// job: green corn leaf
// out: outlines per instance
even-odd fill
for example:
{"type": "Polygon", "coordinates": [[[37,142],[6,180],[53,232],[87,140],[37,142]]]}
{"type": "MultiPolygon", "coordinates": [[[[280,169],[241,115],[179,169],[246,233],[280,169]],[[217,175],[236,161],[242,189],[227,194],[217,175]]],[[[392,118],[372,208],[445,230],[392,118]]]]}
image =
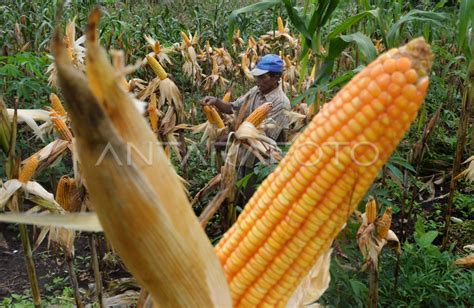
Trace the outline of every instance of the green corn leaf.
{"type": "Polygon", "coordinates": [[[355,43],[362,54],[366,62],[369,63],[376,58],[377,54],[375,47],[373,43],[370,38],[360,32],[357,32],[349,35],[343,35],[342,34],[341,39],[349,43],[355,43]]]}
{"type": "Polygon", "coordinates": [[[439,234],[437,231],[429,231],[418,237],[415,237],[417,243],[420,247],[425,248],[429,247],[439,234]]]}
{"type": "Polygon", "coordinates": [[[313,40],[312,34],[310,34],[307,28],[303,19],[299,16],[297,11],[296,10],[292,5],[291,0],[281,0],[284,4],[288,14],[290,20],[293,25],[299,32],[303,34],[309,46],[311,44],[312,38],[313,40]]]}
{"type": "Polygon", "coordinates": [[[308,29],[310,33],[312,33],[321,28],[325,25],[339,4],[339,0],[335,1],[327,0],[322,1],[318,1],[317,6],[314,11],[311,18],[308,29]]]}
{"type": "Polygon", "coordinates": [[[305,80],[308,68],[309,54],[306,52],[300,59],[299,79],[298,86],[300,90],[304,80],[305,80]]]}
{"type": "Polygon", "coordinates": [[[313,87],[313,86],[309,88],[304,92],[296,97],[291,101],[291,105],[294,106],[300,102],[307,97],[309,97],[313,95],[316,95],[317,91],[317,87],[313,87]]]}
{"type": "Polygon", "coordinates": [[[469,26],[474,27],[474,0],[461,0],[459,21],[458,28],[457,42],[460,49],[464,50],[464,52],[467,58],[470,59],[472,55],[471,55],[474,51],[470,51],[469,44],[465,44],[468,39],[468,34],[467,36],[469,26]]]}
{"type": "Polygon", "coordinates": [[[319,69],[316,75],[314,85],[321,85],[326,84],[333,70],[335,60],[349,44],[349,43],[343,40],[343,39],[339,37],[334,39],[330,40],[327,56],[319,69]]]}
{"type": "Polygon", "coordinates": [[[397,37],[402,25],[407,22],[416,21],[430,22],[440,27],[443,27],[442,22],[446,20],[446,15],[442,13],[431,12],[427,11],[417,10],[412,10],[406,14],[401,17],[396,23],[392,25],[387,35],[387,40],[388,48],[394,47],[396,45],[397,37]]]}
{"type": "Polygon", "coordinates": [[[322,16],[321,21],[319,25],[319,27],[323,27],[328,21],[337,7],[339,3],[339,0],[327,0],[325,4],[324,9],[322,12],[322,16]]]}
{"type": "Polygon", "coordinates": [[[227,37],[229,42],[232,42],[233,35],[235,27],[236,20],[239,15],[242,14],[248,13],[252,13],[268,9],[277,5],[281,3],[281,1],[279,0],[265,0],[267,1],[262,1],[242,8],[232,11],[228,18],[229,23],[228,26],[228,30],[227,37]]]}
{"type": "Polygon", "coordinates": [[[350,43],[355,43],[361,51],[367,62],[372,61],[376,56],[376,52],[375,47],[369,38],[361,33],[357,32],[349,35],[345,35],[334,38],[330,40],[328,54],[320,68],[315,79],[315,85],[322,85],[322,89],[327,88],[327,82],[333,70],[335,59],[348,47],[350,43]]]}
{"type": "Polygon", "coordinates": [[[390,163],[386,165],[388,166],[387,167],[392,173],[398,181],[397,180],[398,184],[404,183],[403,182],[403,174],[400,169],[395,166],[394,164],[390,163]]]}
{"type": "Polygon", "coordinates": [[[365,68],[365,66],[358,66],[358,67],[350,71],[344,73],[343,75],[339,76],[333,80],[328,84],[328,89],[330,90],[336,87],[342,86],[346,83],[354,76],[359,72],[365,68]]]}
{"type": "Polygon", "coordinates": [[[345,31],[349,29],[355,24],[356,24],[367,17],[371,16],[378,19],[379,15],[380,9],[378,8],[374,10],[365,11],[351,17],[347,18],[344,22],[339,25],[328,35],[328,39],[332,39],[337,37],[340,34],[345,31]]]}

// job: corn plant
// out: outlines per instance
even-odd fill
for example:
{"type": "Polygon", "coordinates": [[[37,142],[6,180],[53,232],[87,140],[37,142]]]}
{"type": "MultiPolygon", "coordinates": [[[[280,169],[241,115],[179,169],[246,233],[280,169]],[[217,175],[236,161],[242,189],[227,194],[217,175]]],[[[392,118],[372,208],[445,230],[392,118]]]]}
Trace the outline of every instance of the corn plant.
{"type": "Polygon", "coordinates": [[[451,213],[453,205],[453,198],[456,190],[457,184],[456,176],[460,173],[460,167],[463,160],[464,149],[469,125],[469,121],[474,105],[474,30],[474,17],[470,13],[474,8],[474,1],[469,0],[462,1],[459,13],[460,17],[459,21],[458,30],[457,42],[459,49],[463,51],[468,64],[466,78],[464,82],[464,89],[462,99],[460,121],[457,133],[457,139],[456,150],[452,170],[452,175],[450,185],[450,192],[445,217],[445,224],[443,242],[443,247],[447,249],[449,231],[451,223],[451,213]]]}

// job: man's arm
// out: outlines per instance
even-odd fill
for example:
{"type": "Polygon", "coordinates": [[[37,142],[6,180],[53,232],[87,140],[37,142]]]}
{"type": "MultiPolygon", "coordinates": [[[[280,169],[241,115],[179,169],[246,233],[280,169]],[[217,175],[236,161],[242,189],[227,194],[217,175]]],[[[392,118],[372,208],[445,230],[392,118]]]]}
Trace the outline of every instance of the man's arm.
{"type": "Polygon", "coordinates": [[[232,105],[228,103],[225,103],[219,99],[215,97],[211,96],[207,96],[201,101],[201,105],[209,105],[214,106],[221,112],[227,114],[232,114],[233,112],[232,105]]]}

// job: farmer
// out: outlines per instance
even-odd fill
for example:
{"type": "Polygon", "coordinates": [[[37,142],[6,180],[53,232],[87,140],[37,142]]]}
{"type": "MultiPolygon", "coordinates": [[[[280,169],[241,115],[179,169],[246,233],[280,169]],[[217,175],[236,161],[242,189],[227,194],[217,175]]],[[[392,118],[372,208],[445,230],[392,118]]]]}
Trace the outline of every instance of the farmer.
{"type": "MultiPolygon", "coordinates": [[[[237,121],[243,121],[253,111],[265,102],[272,102],[273,107],[267,117],[267,121],[272,124],[270,128],[266,128],[265,132],[267,136],[278,142],[286,142],[289,122],[286,112],[290,110],[290,101],[282,89],[281,80],[283,69],[283,61],[278,55],[268,54],[261,58],[251,73],[256,79],[257,86],[251,88],[248,92],[231,103],[225,103],[216,97],[208,96],[203,99],[201,104],[213,105],[222,113],[230,114],[235,113],[237,121]]],[[[253,173],[256,158],[247,151],[242,156],[239,152],[239,159],[245,159],[244,167],[239,169],[239,179],[249,174],[253,173]]],[[[256,176],[252,174],[243,192],[243,199],[244,205],[255,191],[256,176]]]]}

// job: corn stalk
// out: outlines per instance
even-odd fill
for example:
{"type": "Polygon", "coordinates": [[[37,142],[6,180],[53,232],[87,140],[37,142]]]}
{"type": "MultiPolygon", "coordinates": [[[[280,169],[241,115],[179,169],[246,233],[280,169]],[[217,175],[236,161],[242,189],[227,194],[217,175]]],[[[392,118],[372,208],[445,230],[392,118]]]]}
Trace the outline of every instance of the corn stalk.
{"type": "Polygon", "coordinates": [[[450,190],[448,198],[448,204],[445,215],[445,226],[442,244],[444,250],[447,248],[451,221],[451,217],[454,195],[457,188],[457,177],[460,172],[460,167],[468,132],[470,116],[473,111],[474,97],[474,18],[472,14],[474,7],[474,0],[462,0],[459,12],[459,18],[457,42],[459,49],[463,51],[469,64],[465,83],[461,106],[460,122],[457,132],[457,139],[456,150],[452,170],[452,175],[450,185],[450,190]]]}
{"type": "Polygon", "coordinates": [[[93,233],[90,237],[90,245],[91,251],[92,265],[94,273],[95,285],[96,289],[95,292],[96,300],[101,308],[105,307],[104,306],[103,299],[102,280],[99,265],[97,250],[97,237],[95,233],[93,233]]]}
{"type": "MultiPolygon", "coordinates": [[[[15,100],[14,112],[11,123],[10,125],[8,117],[5,113],[6,109],[4,102],[0,98],[0,137],[2,142],[0,145],[7,156],[7,160],[5,166],[7,177],[11,179],[18,177],[20,160],[16,158],[15,151],[17,128],[17,110],[18,102],[15,100]]],[[[27,227],[23,224],[19,224],[19,229],[21,242],[26,264],[29,282],[31,286],[33,301],[35,307],[41,307],[41,299],[40,290],[35,268],[27,227]]],[[[11,211],[18,212],[22,211],[22,199],[16,191],[8,202],[8,207],[11,211]]]]}
{"type": "Polygon", "coordinates": [[[454,195],[457,189],[457,176],[460,172],[461,163],[463,159],[463,155],[466,142],[470,118],[474,104],[474,58],[470,61],[468,73],[465,83],[464,91],[461,106],[461,112],[457,134],[456,150],[452,168],[452,175],[450,183],[450,189],[448,197],[448,203],[445,215],[445,226],[442,244],[443,250],[447,248],[451,223],[451,217],[454,200],[454,195]]]}
{"type": "MultiPolygon", "coordinates": [[[[22,244],[23,253],[24,253],[27,270],[29,280],[31,285],[33,301],[35,308],[41,308],[41,298],[39,285],[32,253],[31,245],[29,239],[28,231],[26,225],[20,224],[19,226],[20,236],[22,244]]],[[[13,208],[18,208],[18,211],[21,211],[22,205],[21,196],[20,198],[16,192],[11,200],[10,206],[13,208]]]]}

